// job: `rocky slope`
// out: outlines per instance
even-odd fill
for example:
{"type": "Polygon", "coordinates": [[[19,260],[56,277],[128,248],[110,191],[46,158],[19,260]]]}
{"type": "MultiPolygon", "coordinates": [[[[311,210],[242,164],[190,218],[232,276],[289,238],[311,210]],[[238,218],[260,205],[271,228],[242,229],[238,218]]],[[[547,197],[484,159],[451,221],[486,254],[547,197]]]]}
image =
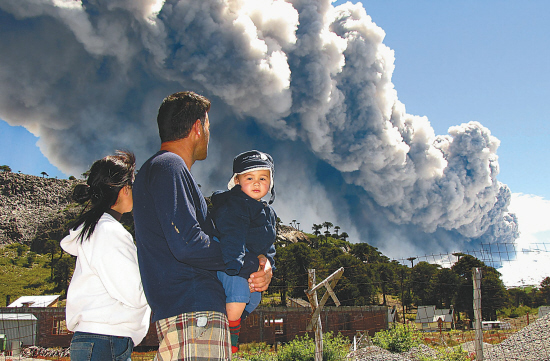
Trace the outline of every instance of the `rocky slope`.
{"type": "Polygon", "coordinates": [[[300,241],[304,242],[308,242],[308,236],[302,232],[297,230],[293,227],[282,225],[278,225],[277,232],[277,239],[284,242],[295,243],[300,241]]]}
{"type": "Polygon", "coordinates": [[[0,245],[17,242],[30,245],[38,236],[45,237],[50,236],[52,231],[59,231],[67,221],[79,213],[79,209],[70,205],[72,189],[80,180],[65,180],[46,178],[22,174],[1,172],[0,177],[0,245]]]}
{"type": "MultiPolygon", "coordinates": [[[[0,245],[9,244],[14,242],[27,244],[39,249],[41,244],[50,238],[60,240],[67,227],[66,223],[77,216],[80,209],[71,202],[72,187],[83,180],[62,180],[15,173],[6,173],[0,172],[0,245]]],[[[307,235],[289,226],[279,225],[278,232],[278,240],[295,243],[299,241],[308,242],[307,235]]],[[[131,223],[131,215],[127,221],[131,223]]]]}

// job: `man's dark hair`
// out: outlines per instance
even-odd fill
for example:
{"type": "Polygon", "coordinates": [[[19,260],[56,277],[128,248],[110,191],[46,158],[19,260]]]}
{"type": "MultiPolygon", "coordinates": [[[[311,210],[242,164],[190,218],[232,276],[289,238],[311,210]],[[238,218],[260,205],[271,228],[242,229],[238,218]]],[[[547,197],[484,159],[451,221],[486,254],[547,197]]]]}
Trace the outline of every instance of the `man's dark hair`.
{"type": "Polygon", "coordinates": [[[207,98],[190,91],[173,93],[165,98],[159,109],[157,120],[161,142],[171,141],[186,138],[189,134],[195,121],[199,119],[204,127],[206,114],[210,109],[210,102],[207,98]]]}

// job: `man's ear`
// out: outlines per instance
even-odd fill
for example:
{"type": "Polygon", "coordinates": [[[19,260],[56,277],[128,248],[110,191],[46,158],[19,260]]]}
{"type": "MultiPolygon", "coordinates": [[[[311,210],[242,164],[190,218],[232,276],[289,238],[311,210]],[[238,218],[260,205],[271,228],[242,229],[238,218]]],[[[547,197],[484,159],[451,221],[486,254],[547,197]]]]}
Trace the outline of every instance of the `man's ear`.
{"type": "Polygon", "coordinates": [[[203,132],[203,127],[201,122],[199,118],[194,124],[192,130],[196,135],[200,137],[201,136],[201,132],[203,132]]]}

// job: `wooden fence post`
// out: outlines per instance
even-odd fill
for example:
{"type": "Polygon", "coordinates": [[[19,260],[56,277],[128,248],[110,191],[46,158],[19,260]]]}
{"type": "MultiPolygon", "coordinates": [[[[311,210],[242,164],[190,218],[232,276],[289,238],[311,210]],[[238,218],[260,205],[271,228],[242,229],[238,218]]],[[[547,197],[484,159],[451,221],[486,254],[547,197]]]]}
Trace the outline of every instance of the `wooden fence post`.
{"type": "MultiPolygon", "coordinates": [[[[322,326],[321,319],[319,314],[316,319],[312,317],[313,328],[315,332],[315,361],[322,361],[323,357],[323,347],[322,330],[322,326]]],[[[317,294],[315,291],[311,296],[308,295],[312,309],[314,313],[319,309],[317,294]]],[[[311,268],[308,272],[308,288],[311,290],[315,285],[315,270],[311,268]]]]}
{"type": "Polygon", "coordinates": [[[481,268],[473,268],[473,292],[474,296],[473,303],[474,314],[475,324],[475,340],[476,360],[483,361],[483,336],[482,323],[481,300],[481,268]]]}
{"type": "Polygon", "coordinates": [[[330,296],[338,307],[340,304],[333,290],[338,281],[343,273],[344,269],[342,266],[340,269],[336,271],[320,283],[316,285],[315,270],[310,268],[308,271],[308,290],[305,291],[308,297],[312,311],[312,317],[310,322],[308,325],[307,330],[313,329],[315,333],[315,361],[322,361],[323,357],[323,349],[322,326],[320,315],[320,311],[330,296]],[[319,304],[317,294],[317,289],[323,286],[327,289],[319,304]]]}

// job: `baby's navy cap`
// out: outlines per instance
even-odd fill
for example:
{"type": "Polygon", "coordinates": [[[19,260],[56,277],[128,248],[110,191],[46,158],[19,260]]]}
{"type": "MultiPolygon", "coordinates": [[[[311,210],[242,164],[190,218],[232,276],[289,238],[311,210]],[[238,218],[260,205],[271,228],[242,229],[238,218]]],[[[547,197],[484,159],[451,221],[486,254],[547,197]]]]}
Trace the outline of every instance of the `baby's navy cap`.
{"type": "Polygon", "coordinates": [[[268,169],[272,171],[274,170],[274,165],[272,157],[268,154],[256,150],[252,150],[240,154],[235,157],[233,161],[233,173],[238,174],[256,169],[268,169]]]}

